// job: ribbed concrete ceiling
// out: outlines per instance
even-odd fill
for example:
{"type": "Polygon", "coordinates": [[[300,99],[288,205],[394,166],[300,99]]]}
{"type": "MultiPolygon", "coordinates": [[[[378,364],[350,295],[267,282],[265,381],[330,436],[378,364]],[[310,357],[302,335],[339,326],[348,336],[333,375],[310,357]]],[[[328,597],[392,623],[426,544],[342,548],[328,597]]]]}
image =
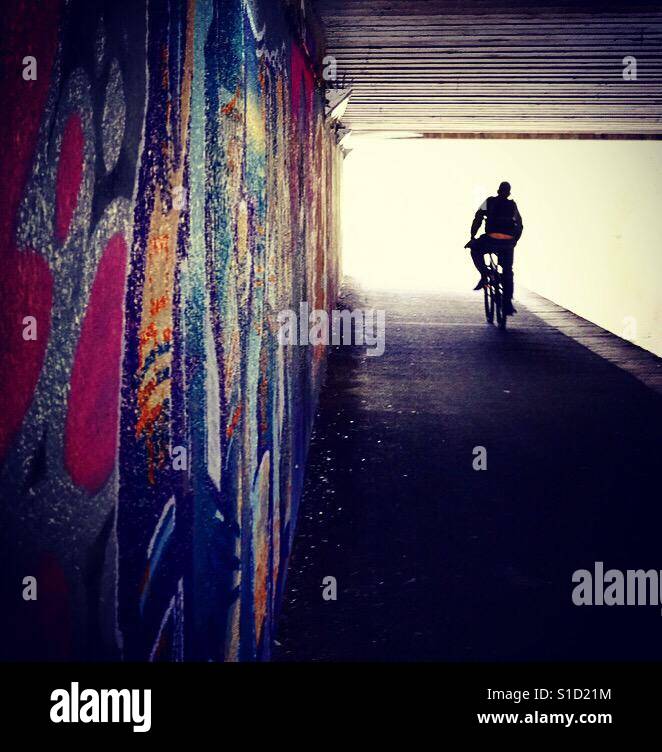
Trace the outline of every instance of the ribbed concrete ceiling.
{"type": "Polygon", "coordinates": [[[354,91],[343,120],[354,132],[403,130],[435,134],[522,134],[596,135],[611,134],[662,135],[662,2],[531,2],[483,0],[317,0],[316,7],[325,24],[329,53],[337,57],[339,77],[345,76],[354,91]],[[623,57],[635,56],[637,65],[637,80],[623,80],[623,57]]]}

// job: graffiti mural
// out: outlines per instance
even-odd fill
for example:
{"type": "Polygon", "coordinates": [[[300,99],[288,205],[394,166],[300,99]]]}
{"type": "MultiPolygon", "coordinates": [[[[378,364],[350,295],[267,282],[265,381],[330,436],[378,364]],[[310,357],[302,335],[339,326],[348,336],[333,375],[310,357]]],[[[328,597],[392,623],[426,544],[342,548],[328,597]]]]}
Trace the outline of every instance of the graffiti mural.
{"type": "Polygon", "coordinates": [[[2,274],[0,281],[0,459],[2,596],[9,605],[2,641],[12,656],[54,659],[213,660],[267,660],[294,527],[314,408],[324,369],[323,348],[280,348],[276,338],[278,312],[308,299],[314,308],[330,308],[338,288],[337,198],[340,153],[324,117],[319,42],[307,25],[305,3],[249,0],[50,1],[11,0],[2,48],[3,86],[10,117],[2,120],[0,162],[10,184],[0,202],[2,274]],[[34,604],[20,598],[23,577],[36,576],[40,595],[34,604]],[[37,79],[23,78],[26,55],[36,59],[37,79]]]}

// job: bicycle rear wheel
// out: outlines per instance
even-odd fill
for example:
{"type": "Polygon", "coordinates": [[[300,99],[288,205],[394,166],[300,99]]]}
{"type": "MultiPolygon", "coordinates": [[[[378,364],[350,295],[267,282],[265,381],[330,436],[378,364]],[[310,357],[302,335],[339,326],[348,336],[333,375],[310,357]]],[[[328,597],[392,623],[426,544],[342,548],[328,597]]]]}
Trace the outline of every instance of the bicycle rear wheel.
{"type": "Polygon", "coordinates": [[[506,329],[506,324],[507,316],[504,311],[504,301],[503,292],[498,285],[495,291],[495,298],[496,318],[499,329],[504,330],[506,329]]]}
{"type": "Polygon", "coordinates": [[[487,282],[484,286],[484,303],[486,319],[488,323],[493,323],[494,317],[494,311],[495,307],[494,302],[493,289],[491,283],[487,282]]]}

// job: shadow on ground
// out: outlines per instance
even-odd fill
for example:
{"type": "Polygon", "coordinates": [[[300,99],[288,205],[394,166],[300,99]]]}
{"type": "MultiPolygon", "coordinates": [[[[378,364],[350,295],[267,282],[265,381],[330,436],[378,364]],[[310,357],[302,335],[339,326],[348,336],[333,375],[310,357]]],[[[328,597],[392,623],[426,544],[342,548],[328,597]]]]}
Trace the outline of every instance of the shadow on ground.
{"type": "Polygon", "coordinates": [[[662,659],[662,619],[659,607],[575,607],[571,600],[573,572],[603,560],[606,569],[662,569],[659,478],[662,399],[635,379],[523,309],[505,333],[485,324],[479,296],[345,292],[344,306],[387,309],[387,348],[383,358],[367,358],[363,347],[339,347],[331,349],[327,381],[321,398],[274,653],[275,660],[320,661],[467,660],[611,660],[662,659]],[[323,601],[321,580],[330,574],[338,580],[338,600],[323,601]],[[487,471],[473,470],[473,449],[479,445],[487,449],[487,471]]]}

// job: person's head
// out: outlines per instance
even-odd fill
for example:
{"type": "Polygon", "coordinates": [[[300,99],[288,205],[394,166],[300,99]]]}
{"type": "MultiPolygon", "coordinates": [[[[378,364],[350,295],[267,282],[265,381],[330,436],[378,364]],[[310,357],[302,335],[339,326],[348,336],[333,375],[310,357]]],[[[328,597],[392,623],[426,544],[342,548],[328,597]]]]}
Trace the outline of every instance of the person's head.
{"type": "Polygon", "coordinates": [[[511,190],[511,186],[509,182],[504,181],[499,184],[498,190],[498,196],[503,198],[507,198],[510,194],[511,190]]]}

